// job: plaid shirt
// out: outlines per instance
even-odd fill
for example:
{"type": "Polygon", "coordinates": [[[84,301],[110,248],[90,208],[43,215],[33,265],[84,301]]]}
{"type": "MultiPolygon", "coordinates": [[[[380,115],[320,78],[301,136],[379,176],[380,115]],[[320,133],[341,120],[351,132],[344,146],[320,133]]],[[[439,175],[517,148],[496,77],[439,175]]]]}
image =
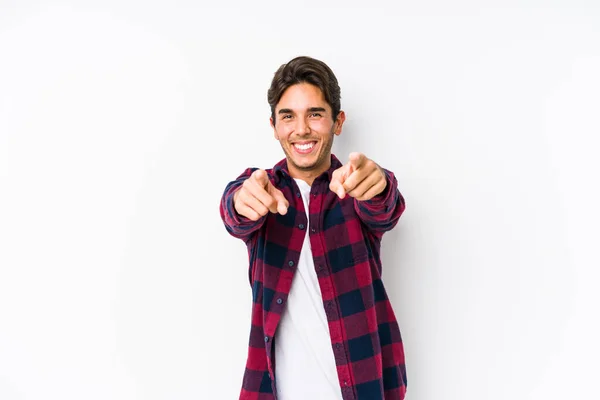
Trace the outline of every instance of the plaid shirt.
{"type": "Polygon", "coordinates": [[[381,279],[380,242],[384,233],[396,225],[405,207],[404,200],[397,188],[397,182],[393,173],[384,169],[388,181],[384,192],[367,201],[358,201],[348,195],[342,200],[328,188],[334,170],[343,165],[331,154],[331,167],[315,180],[311,188],[309,211],[305,211],[299,188],[290,176],[285,159],[266,171],[272,184],[282,191],[289,203],[288,212],[284,215],[270,213],[255,222],[240,215],[234,209],[233,194],[256,168],[247,168],[237,179],[226,186],[220,205],[220,212],[227,232],[246,243],[249,256],[249,279],[252,290],[253,304],[248,356],[240,396],[240,400],[276,400],[274,342],[277,327],[286,304],[305,235],[309,233],[313,258],[323,299],[341,391],[344,400],[404,400],[407,385],[403,345],[398,324],[381,279]],[[310,231],[305,231],[309,220],[310,231]]]}

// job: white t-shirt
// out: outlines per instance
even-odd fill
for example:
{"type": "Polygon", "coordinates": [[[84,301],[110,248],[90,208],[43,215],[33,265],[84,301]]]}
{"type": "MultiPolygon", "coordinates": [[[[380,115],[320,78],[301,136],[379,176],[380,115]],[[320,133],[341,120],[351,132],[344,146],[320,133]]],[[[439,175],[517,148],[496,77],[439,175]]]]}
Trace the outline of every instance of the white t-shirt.
{"type": "MultiPolygon", "coordinates": [[[[276,332],[275,347],[275,375],[278,400],[334,400],[342,398],[326,315],[312,255],[309,234],[309,227],[307,226],[297,270],[294,276],[286,307],[283,313],[276,332]]],[[[307,215],[311,188],[304,180],[294,179],[300,189],[307,215]]]]}

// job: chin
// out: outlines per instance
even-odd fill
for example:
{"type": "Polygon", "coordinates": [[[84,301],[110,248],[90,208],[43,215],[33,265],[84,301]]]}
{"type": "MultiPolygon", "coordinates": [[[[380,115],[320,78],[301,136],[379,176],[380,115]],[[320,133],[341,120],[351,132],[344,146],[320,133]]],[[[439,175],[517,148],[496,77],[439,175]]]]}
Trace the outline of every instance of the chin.
{"type": "Polygon", "coordinates": [[[313,164],[307,165],[297,165],[298,169],[306,171],[310,171],[311,170],[316,169],[316,165],[314,162],[313,164]]]}
{"type": "Polygon", "coordinates": [[[307,160],[302,160],[302,162],[297,162],[296,159],[294,163],[299,169],[304,170],[311,170],[317,168],[319,163],[317,159],[309,161],[307,160]]]}

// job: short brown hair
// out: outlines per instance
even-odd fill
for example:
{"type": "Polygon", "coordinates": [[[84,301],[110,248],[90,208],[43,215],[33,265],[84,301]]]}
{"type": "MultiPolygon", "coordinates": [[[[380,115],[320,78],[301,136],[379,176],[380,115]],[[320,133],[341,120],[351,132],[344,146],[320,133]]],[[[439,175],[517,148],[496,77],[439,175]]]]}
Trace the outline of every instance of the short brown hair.
{"type": "Polygon", "coordinates": [[[341,108],[340,93],[341,93],[337,79],[332,70],[322,61],[306,56],[301,56],[293,59],[287,63],[280,66],[274,75],[271,85],[268,91],[268,101],[271,108],[271,116],[275,124],[275,108],[284,92],[292,85],[300,83],[309,83],[319,88],[323,94],[326,101],[332,109],[332,118],[335,120],[341,108]]]}

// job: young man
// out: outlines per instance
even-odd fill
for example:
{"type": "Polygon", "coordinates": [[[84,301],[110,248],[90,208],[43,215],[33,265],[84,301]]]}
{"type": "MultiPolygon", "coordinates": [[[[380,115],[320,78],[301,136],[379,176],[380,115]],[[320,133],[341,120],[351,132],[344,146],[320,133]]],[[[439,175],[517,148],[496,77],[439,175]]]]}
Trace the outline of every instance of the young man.
{"type": "Polygon", "coordinates": [[[228,232],[246,243],[249,256],[249,278],[252,289],[253,303],[249,350],[240,398],[250,400],[276,399],[281,400],[403,400],[406,392],[406,375],[403,347],[399,328],[381,279],[380,242],[384,233],[396,225],[405,207],[394,174],[360,153],[352,153],[344,166],[331,152],[334,136],[341,135],[345,114],[340,109],[340,90],[336,77],[325,63],[308,57],[298,57],[281,66],[275,74],[268,95],[271,112],[270,123],[286,157],[270,169],[247,168],[238,178],[227,185],[220,204],[220,213],[228,232]]]}

